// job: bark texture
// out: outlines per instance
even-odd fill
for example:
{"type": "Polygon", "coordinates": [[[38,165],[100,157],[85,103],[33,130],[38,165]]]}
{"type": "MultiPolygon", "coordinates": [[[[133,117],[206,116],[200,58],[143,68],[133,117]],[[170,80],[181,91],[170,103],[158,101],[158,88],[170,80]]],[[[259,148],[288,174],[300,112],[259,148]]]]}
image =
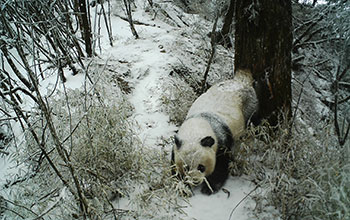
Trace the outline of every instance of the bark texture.
{"type": "Polygon", "coordinates": [[[236,27],[235,34],[235,69],[248,69],[252,71],[253,77],[256,82],[256,86],[259,102],[259,117],[267,119],[272,126],[278,124],[278,115],[281,110],[287,111],[290,117],[291,111],[291,59],[292,37],[292,15],[291,0],[236,0],[235,15],[235,23],[236,27]]]}

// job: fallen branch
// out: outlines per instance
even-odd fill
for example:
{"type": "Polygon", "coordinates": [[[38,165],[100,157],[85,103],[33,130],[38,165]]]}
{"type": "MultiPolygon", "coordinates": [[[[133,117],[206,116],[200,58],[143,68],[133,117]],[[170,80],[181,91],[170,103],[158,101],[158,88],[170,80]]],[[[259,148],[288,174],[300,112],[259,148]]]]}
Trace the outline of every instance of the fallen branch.
{"type": "MultiPolygon", "coordinates": [[[[147,26],[156,27],[156,25],[154,24],[150,24],[142,22],[137,20],[133,20],[134,25],[140,25],[147,26]]],[[[118,15],[115,15],[118,17],[123,20],[127,22],[129,22],[128,18],[118,15]]]]}

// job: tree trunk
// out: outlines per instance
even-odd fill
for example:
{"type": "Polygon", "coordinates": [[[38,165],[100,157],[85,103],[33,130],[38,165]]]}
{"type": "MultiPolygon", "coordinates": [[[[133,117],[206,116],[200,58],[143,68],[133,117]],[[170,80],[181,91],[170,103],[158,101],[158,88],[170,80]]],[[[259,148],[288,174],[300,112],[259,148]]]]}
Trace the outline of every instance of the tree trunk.
{"type": "Polygon", "coordinates": [[[231,33],[233,17],[234,15],[235,1],[237,0],[231,0],[230,3],[229,8],[225,16],[223,26],[221,30],[220,36],[218,36],[218,42],[223,45],[227,47],[232,47],[230,40],[229,34],[231,33]]]}
{"type": "Polygon", "coordinates": [[[130,0],[123,0],[127,16],[128,16],[128,20],[130,28],[134,37],[136,38],[134,39],[138,39],[139,37],[134,25],[132,17],[131,4],[130,0]]]}
{"type": "Polygon", "coordinates": [[[80,26],[82,31],[83,38],[85,42],[85,50],[89,58],[90,57],[91,57],[93,53],[92,48],[92,38],[90,21],[89,14],[88,15],[86,0],[79,0],[79,13],[80,13],[79,17],[80,17],[79,21],[81,22],[80,26]]]}
{"type": "Polygon", "coordinates": [[[267,119],[272,126],[278,124],[278,116],[281,110],[287,112],[288,116],[291,117],[291,59],[292,37],[292,9],[290,0],[236,0],[235,21],[235,69],[250,69],[257,84],[256,88],[259,101],[259,117],[267,119]]]}

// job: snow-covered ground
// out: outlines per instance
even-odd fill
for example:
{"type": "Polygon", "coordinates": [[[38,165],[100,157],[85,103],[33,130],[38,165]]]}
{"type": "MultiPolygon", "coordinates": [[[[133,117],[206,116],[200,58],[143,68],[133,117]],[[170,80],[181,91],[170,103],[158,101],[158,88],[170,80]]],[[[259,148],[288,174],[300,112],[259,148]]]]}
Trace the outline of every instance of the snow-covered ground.
{"type": "Polygon", "coordinates": [[[8,158],[9,157],[0,157],[0,185],[3,185],[5,183],[6,177],[7,176],[8,176],[11,171],[11,163],[8,158]]]}
{"type": "Polygon", "coordinates": [[[190,198],[190,206],[184,210],[188,216],[186,219],[209,220],[217,219],[232,220],[236,219],[239,220],[251,219],[249,215],[249,211],[254,207],[255,202],[248,197],[245,197],[252,191],[254,191],[255,187],[252,183],[248,181],[243,178],[235,177],[230,177],[223,188],[230,192],[230,195],[223,191],[222,190],[215,194],[210,196],[205,195],[201,194],[199,190],[195,190],[195,195],[190,198]]]}
{"type": "MultiPolygon", "coordinates": [[[[190,35],[191,27],[176,27],[157,19],[152,19],[152,15],[144,11],[143,3],[138,2],[133,15],[134,19],[150,25],[137,25],[136,29],[141,39],[134,39],[131,33],[128,23],[120,18],[112,15],[112,26],[114,42],[113,48],[109,45],[107,33],[102,29],[101,35],[102,49],[98,62],[112,64],[115,71],[122,72],[128,68],[130,75],[126,78],[132,90],[128,96],[130,101],[134,106],[134,114],[133,116],[137,123],[137,132],[145,147],[152,148],[159,148],[162,139],[171,137],[174,133],[177,127],[169,122],[169,116],[162,112],[160,99],[163,91],[162,87],[170,73],[172,65],[178,62],[179,58],[184,55],[175,51],[178,43],[191,45],[191,43],[197,44],[194,39],[190,43],[187,38],[182,37],[183,31],[190,35]]],[[[210,220],[231,219],[240,220],[249,219],[249,212],[254,208],[255,204],[247,195],[255,188],[254,184],[242,177],[230,177],[224,186],[225,191],[222,190],[215,194],[210,196],[205,195],[196,189],[188,204],[184,202],[184,207],[183,211],[186,213],[182,218],[187,219],[210,220]]],[[[66,88],[76,88],[82,85],[85,76],[79,74],[75,76],[67,76],[66,88]]],[[[0,158],[0,184],[4,183],[5,178],[11,167],[6,158],[0,158]]],[[[56,78],[54,77],[41,83],[43,90],[49,87],[55,82],[56,78]]],[[[199,19],[194,14],[192,19],[199,19]]],[[[189,14],[187,18],[192,18],[189,14]]],[[[120,14],[120,11],[114,14],[120,14]]],[[[188,62],[192,62],[189,58],[188,62]]],[[[172,149],[165,149],[169,151],[172,149]]]]}
{"type": "MultiPolygon", "coordinates": [[[[171,70],[171,65],[176,63],[182,54],[173,53],[168,51],[175,51],[176,43],[181,38],[182,28],[175,27],[158,20],[152,20],[150,15],[146,13],[144,13],[142,9],[133,13],[134,19],[149,24],[155,24],[155,26],[149,26],[137,25],[136,28],[141,39],[133,39],[127,22],[117,18],[112,22],[115,39],[115,46],[111,47],[107,44],[103,45],[102,59],[108,59],[118,61],[124,61],[120,68],[122,69],[122,65],[127,65],[131,71],[130,83],[134,89],[129,96],[131,102],[135,108],[134,118],[135,118],[139,127],[139,134],[141,139],[146,147],[157,147],[162,138],[169,138],[177,128],[172,124],[169,123],[169,118],[165,113],[161,111],[161,106],[160,98],[162,94],[162,86],[164,79],[168,77],[171,70]]],[[[254,184],[243,178],[234,177],[230,177],[223,188],[230,192],[230,197],[226,192],[222,191],[210,196],[205,195],[196,190],[194,196],[189,199],[189,204],[183,204],[187,206],[184,210],[187,215],[182,218],[187,219],[209,220],[218,219],[235,219],[240,220],[249,219],[249,211],[254,207],[254,203],[249,197],[242,201],[254,188],[254,184]],[[236,205],[239,206],[232,212],[236,205]]],[[[187,37],[182,39],[186,41],[187,37]]]]}

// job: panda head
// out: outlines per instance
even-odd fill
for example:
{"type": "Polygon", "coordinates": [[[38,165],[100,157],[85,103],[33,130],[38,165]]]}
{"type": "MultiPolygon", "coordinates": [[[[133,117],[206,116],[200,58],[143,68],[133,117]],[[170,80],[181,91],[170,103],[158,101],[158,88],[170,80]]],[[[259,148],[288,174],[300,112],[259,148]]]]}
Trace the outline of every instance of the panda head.
{"type": "Polygon", "coordinates": [[[214,132],[208,121],[202,118],[190,118],[185,121],[180,128],[178,132],[175,136],[175,145],[173,150],[174,156],[174,161],[177,170],[182,176],[186,176],[191,178],[191,182],[195,184],[199,184],[203,182],[204,178],[209,176],[214,172],[216,161],[216,153],[218,149],[218,142],[214,132]]]}

